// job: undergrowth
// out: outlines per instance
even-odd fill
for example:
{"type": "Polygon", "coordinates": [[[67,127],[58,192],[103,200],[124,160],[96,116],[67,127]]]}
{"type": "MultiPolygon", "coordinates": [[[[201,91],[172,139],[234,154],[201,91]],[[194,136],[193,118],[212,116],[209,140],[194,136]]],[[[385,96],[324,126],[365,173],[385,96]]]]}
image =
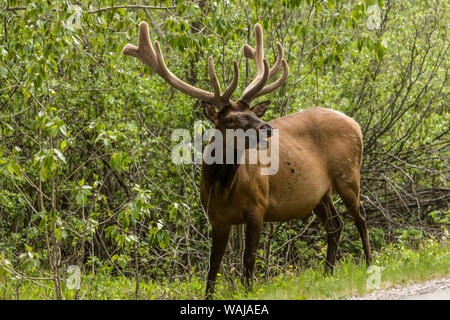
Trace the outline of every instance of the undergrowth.
{"type": "MultiPolygon", "coordinates": [[[[375,262],[369,269],[364,262],[350,255],[339,260],[332,275],[326,272],[322,261],[312,267],[304,269],[300,266],[290,266],[278,275],[268,279],[256,277],[252,291],[246,293],[239,278],[219,273],[216,288],[215,299],[341,299],[394,285],[428,280],[434,278],[445,277],[450,274],[449,240],[440,241],[430,238],[424,240],[413,249],[406,243],[389,244],[379,251],[374,251],[375,262]]],[[[84,274],[80,275],[79,290],[75,289],[76,280],[73,274],[66,274],[62,282],[63,299],[204,299],[204,274],[164,282],[141,278],[139,282],[138,295],[136,295],[136,282],[132,279],[110,274],[106,269],[95,274],[84,274]]],[[[53,282],[46,274],[26,276],[16,271],[9,261],[0,256],[0,299],[55,299],[53,282]]]]}

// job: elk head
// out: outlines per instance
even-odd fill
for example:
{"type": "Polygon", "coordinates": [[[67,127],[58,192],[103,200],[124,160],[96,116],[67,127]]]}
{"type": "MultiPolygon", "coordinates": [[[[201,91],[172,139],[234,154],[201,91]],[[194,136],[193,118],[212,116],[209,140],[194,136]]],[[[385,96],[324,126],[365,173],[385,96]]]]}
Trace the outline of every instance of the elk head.
{"type": "Polygon", "coordinates": [[[282,85],[286,81],[289,71],[288,65],[284,57],[284,51],[282,45],[277,41],[278,56],[274,66],[269,69],[268,63],[263,54],[263,35],[262,28],[259,24],[255,24],[256,49],[247,44],[244,47],[244,56],[254,60],[256,64],[256,76],[245,90],[243,94],[236,102],[231,101],[231,97],[237,86],[239,73],[238,64],[234,60],[234,74],[232,82],[222,94],[218,79],[214,69],[213,59],[210,55],[208,61],[209,79],[214,92],[208,92],[185,83],[172,73],[166,66],[158,41],[154,41],[154,49],[151,43],[147,23],[142,21],[139,26],[139,42],[138,46],[127,44],[121,52],[139,59],[147,65],[173,87],[182,92],[201,101],[205,116],[212,121],[217,129],[223,132],[227,129],[253,129],[257,131],[264,129],[267,136],[271,135],[272,126],[260,119],[268,108],[270,101],[266,101],[257,104],[252,107],[251,102],[258,97],[273,91],[282,85]],[[267,81],[274,77],[280,70],[283,65],[283,75],[277,80],[266,86],[267,81]]]}

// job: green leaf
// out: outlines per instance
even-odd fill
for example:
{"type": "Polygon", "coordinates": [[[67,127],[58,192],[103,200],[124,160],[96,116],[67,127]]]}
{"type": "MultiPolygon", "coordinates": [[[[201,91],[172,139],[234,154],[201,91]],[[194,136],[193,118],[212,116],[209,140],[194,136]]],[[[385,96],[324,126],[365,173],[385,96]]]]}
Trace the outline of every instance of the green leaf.
{"type": "Polygon", "coordinates": [[[375,44],[375,49],[376,55],[378,60],[381,61],[383,57],[384,53],[384,46],[380,43],[382,42],[378,41],[375,44]]]}
{"type": "Polygon", "coordinates": [[[60,145],[60,148],[63,153],[66,149],[67,147],[67,141],[65,140],[63,140],[60,145]]]}
{"type": "Polygon", "coordinates": [[[51,156],[46,155],[46,156],[43,157],[42,161],[40,161],[40,166],[39,175],[42,181],[46,181],[46,180],[54,169],[54,158],[51,156]]]}
{"type": "Polygon", "coordinates": [[[8,161],[7,169],[8,171],[12,176],[19,175],[21,174],[20,167],[20,165],[16,163],[13,159],[10,159],[9,163],[8,161]]]}
{"type": "Polygon", "coordinates": [[[0,77],[6,78],[8,74],[8,73],[7,69],[3,67],[0,65],[0,77]]]}
{"type": "Polygon", "coordinates": [[[66,159],[65,158],[61,152],[61,151],[55,148],[54,150],[53,148],[53,151],[56,155],[58,159],[62,161],[64,163],[66,163],[66,159]]]}
{"type": "Polygon", "coordinates": [[[364,43],[363,38],[359,38],[357,41],[357,48],[360,53],[362,49],[364,43]]]}
{"type": "Polygon", "coordinates": [[[130,163],[130,160],[127,154],[123,152],[118,152],[120,153],[113,153],[111,156],[110,161],[110,165],[112,169],[119,171],[126,170],[126,166],[130,163]]]}

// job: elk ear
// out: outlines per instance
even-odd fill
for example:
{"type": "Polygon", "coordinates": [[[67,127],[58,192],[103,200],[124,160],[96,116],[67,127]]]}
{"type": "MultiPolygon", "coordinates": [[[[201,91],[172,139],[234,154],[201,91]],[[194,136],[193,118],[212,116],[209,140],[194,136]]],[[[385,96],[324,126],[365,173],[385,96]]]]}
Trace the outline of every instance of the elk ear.
{"type": "Polygon", "coordinates": [[[270,105],[271,101],[269,100],[262,102],[255,105],[250,109],[253,112],[260,118],[262,117],[267,110],[269,105],[270,105]]]}
{"type": "Polygon", "coordinates": [[[208,103],[204,101],[201,101],[201,105],[202,105],[205,116],[212,122],[215,123],[217,119],[218,112],[215,111],[215,106],[208,103]]]}

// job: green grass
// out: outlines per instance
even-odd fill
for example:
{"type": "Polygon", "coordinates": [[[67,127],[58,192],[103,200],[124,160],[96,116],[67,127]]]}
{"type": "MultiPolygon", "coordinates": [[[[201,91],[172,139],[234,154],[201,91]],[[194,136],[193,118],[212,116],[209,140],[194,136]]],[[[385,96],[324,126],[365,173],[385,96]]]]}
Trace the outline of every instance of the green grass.
{"type": "MultiPolygon", "coordinates": [[[[344,299],[354,295],[366,293],[370,291],[367,287],[367,282],[370,275],[365,265],[350,257],[339,260],[336,266],[335,271],[332,275],[325,272],[321,262],[316,267],[305,269],[290,266],[285,270],[281,270],[280,275],[266,281],[259,277],[255,281],[253,291],[247,294],[244,290],[239,279],[224,274],[219,276],[216,287],[216,299],[344,299]]],[[[380,282],[381,288],[414,282],[418,282],[450,275],[450,265],[449,242],[440,243],[430,239],[421,243],[417,249],[413,250],[402,244],[390,244],[378,252],[374,251],[375,259],[374,265],[382,268],[380,282]]],[[[80,290],[78,294],[78,299],[135,299],[135,280],[100,272],[95,275],[83,275],[80,290]]],[[[185,278],[169,282],[140,281],[139,298],[144,299],[203,299],[204,289],[204,275],[200,274],[189,281],[185,278]]],[[[8,274],[0,284],[0,299],[54,299],[53,281],[49,280],[36,280],[32,281],[18,278],[8,274]]],[[[62,281],[62,294],[64,299],[73,299],[75,291],[68,288],[65,281],[62,281]]]]}
{"type": "MultiPolygon", "coordinates": [[[[356,295],[367,293],[373,290],[367,287],[368,279],[371,275],[364,263],[356,263],[354,259],[350,258],[339,261],[334,272],[331,276],[325,272],[322,266],[305,270],[301,272],[292,271],[265,284],[261,284],[253,293],[248,295],[248,299],[344,299],[356,295]]],[[[384,288],[399,284],[404,284],[429,280],[435,278],[450,276],[450,264],[449,243],[440,244],[436,241],[430,240],[421,244],[419,250],[412,250],[400,244],[390,245],[380,252],[375,252],[375,266],[381,267],[379,288],[384,288]]]]}

